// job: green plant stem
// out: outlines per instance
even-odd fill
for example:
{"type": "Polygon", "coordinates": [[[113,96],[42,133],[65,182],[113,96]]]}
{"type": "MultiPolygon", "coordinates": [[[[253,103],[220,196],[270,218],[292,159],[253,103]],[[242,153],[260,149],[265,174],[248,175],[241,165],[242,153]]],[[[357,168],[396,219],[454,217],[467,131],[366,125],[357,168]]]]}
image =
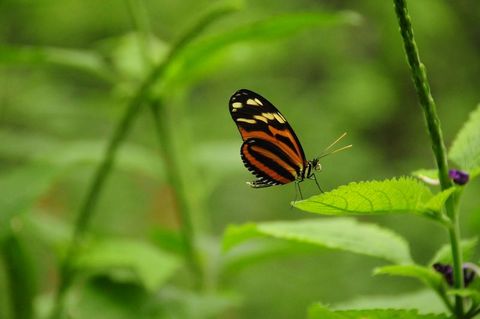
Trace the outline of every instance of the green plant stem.
{"type": "MultiPolygon", "coordinates": [[[[172,134],[168,119],[168,115],[160,98],[156,98],[148,103],[153,116],[156,130],[165,163],[167,177],[169,184],[174,189],[173,193],[178,204],[179,219],[185,250],[185,255],[186,261],[193,273],[194,277],[194,285],[198,288],[202,286],[203,280],[201,262],[195,246],[195,239],[193,225],[191,218],[192,212],[179,165],[179,161],[173,144],[172,134]]],[[[144,58],[146,65],[151,63],[148,50],[150,37],[150,27],[144,6],[142,0],[127,0],[127,3],[134,27],[141,36],[139,39],[144,58]]]]}
{"type": "Polygon", "coordinates": [[[137,91],[128,105],[126,110],[118,124],[109,142],[102,160],[95,173],[85,198],[81,205],[75,225],[73,237],[61,266],[60,279],[59,287],[57,293],[56,302],[52,317],[57,319],[63,311],[63,306],[65,294],[73,279],[74,273],[72,266],[75,253],[78,249],[84,238],[86,231],[90,224],[97,201],[104,186],[106,179],[109,174],[114,163],[116,152],[124,139],[139,111],[142,104],[147,97],[151,87],[162,73],[165,65],[163,63],[153,70],[137,91]]]}
{"type": "Polygon", "coordinates": [[[145,65],[150,66],[153,62],[150,53],[151,52],[150,47],[151,30],[149,21],[146,9],[143,0],[126,0],[127,5],[129,14],[133,24],[138,34],[139,44],[142,55],[145,65]]]}
{"type": "MultiPolygon", "coordinates": [[[[406,0],[394,0],[395,11],[397,16],[404,47],[421,107],[423,111],[427,126],[438,170],[439,177],[442,191],[453,186],[448,174],[448,165],[445,145],[438,116],[436,110],[435,103],[431,94],[425,67],[420,60],[418,49],[414,37],[411,21],[407,7],[406,0]]],[[[460,233],[457,213],[458,199],[458,195],[454,195],[447,200],[445,206],[446,212],[451,221],[451,225],[448,230],[450,239],[452,252],[454,273],[454,284],[456,289],[461,289],[463,285],[462,256],[460,249],[460,233]]],[[[463,297],[459,296],[455,296],[455,312],[458,318],[462,318],[464,313],[463,297]]]]}
{"type": "MultiPolygon", "coordinates": [[[[206,28],[220,17],[226,14],[235,11],[236,7],[229,5],[214,8],[206,14],[195,24],[184,33],[174,45],[164,61],[155,66],[138,88],[128,104],[126,110],[118,124],[109,142],[102,160],[95,173],[86,195],[80,207],[77,220],[75,226],[73,237],[61,266],[59,284],[57,291],[55,303],[51,316],[53,318],[59,318],[63,312],[63,307],[65,295],[73,280],[75,273],[72,266],[75,254],[84,238],[86,231],[90,224],[97,201],[113,165],[117,151],[123,141],[140,110],[143,103],[149,98],[151,89],[164,74],[168,67],[185,46],[202,32],[206,28]]],[[[190,264],[195,263],[195,259],[192,259],[190,264]]]]}
{"type": "Polygon", "coordinates": [[[31,257],[26,250],[25,243],[13,232],[4,241],[2,247],[2,251],[9,280],[9,293],[12,306],[11,305],[12,319],[28,319],[33,318],[33,299],[34,301],[36,286],[35,288],[34,272],[33,268],[34,262],[32,262],[31,257]]]}
{"type": "Polygon", "coordinates": [[[181,226],[181,231],[186,252],[185,257],[193,272],[194,278],[194,284],[197,289],[203,287],[203,274],[202,265],[196,244],[196,240],[192,220],[192,213],[191,204],[187,193],[186,182],[183,177],[181,165],[181,160],[177,155],[174,145],[172,128],[169,124],[168,109],[164,106],[163,101],[159,98],[157,98],[149,104],[152,112],[159,141],[167,170],[168,181],[174,190],[174,195],[178,204],[179,221],[181,226]]]}

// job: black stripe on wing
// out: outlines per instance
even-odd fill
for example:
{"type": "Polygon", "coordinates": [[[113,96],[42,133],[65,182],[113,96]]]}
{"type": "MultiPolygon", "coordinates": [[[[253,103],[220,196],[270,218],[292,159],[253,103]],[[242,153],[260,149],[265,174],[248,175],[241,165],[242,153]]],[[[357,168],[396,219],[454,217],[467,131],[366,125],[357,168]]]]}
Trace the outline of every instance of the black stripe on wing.
{"type": "Polygon", "coordinates": [[[300,169],[297,165],[289,159],[287,155],[280,150],[276,145],[263,140],[249,139],[242,144],[241,151],[241,156],[244,163],[248,170],[254,174],[258,179],[256,182],[263,185],[262,186],[250,184],[255,187],[267,187],[262,184],[276,185],[287,184],[297,179],[300,169]]]}
{"type": "MultiPolygon", "coordinates": [[[[269,141],[272,143],[283,143],[284,147],[291,149],[290,157],[305,166],[306,160],[305,155],[302,147],[295,133],[283,115],[270,102],[258,94],[254,92],[244,89],[240,89],[230,99],[229,107],[231,115],[237,126],[244,141],[253,138],[261,138],[269,141]]],[[[285,148],[284,151],[289,152],[285,148]]]]}

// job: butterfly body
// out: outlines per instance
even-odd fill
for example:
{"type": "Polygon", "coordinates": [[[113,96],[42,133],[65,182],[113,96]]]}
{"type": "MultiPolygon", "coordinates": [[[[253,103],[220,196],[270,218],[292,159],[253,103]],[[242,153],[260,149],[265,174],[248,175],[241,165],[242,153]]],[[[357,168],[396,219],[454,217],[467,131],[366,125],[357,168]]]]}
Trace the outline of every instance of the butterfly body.
{"type": "Polygon", "coordinates": [[[283,115],[267,100],[258,94],[245,89],[241,89],[231,96],[229,104],[231,115],[238,128],[243,140],[241,148],[241,157],[246,168],[258,179],[248,183],[251,187],[258,188],[287,184],[294,181],[300,182],[306,179],[315,179],[314,171],[321,169],[318,158],[307,161],[303,149],[293,130],[283,115]]]}

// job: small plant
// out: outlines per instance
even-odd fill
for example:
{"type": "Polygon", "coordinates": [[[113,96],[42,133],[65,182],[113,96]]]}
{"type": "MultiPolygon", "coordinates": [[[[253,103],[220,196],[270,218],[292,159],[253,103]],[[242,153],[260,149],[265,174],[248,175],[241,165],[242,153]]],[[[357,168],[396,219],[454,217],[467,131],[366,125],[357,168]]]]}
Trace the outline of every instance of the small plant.
{"type": "MultiPolygon", "coordinates": [[[[407,9],[406,0],[393,0],[407,59],[426,123],[436,163],[437,170],[418,170],[413,173],[414,177],[401,177],[380,181],[355,182],[292,204],[297,208],[310,213],[342,217],[299,221],[281,221],[231,226],[226,230],[223,249],[228,250],[250,238],[265,237],[277,238],[382,258],[393,264],[375,269],[374,274],[416,278],[434,291],[443,302],[446,308],[456,319],[471,319],[480,313],[480,291],[479,268],[471,259],[473,250],[477,243],[477,239],[461,240],[459,224],[459,204],[463,190],[474,179],[480,175],[480,106],[474,111],[459,133],[447,155],[436,107],[430,91],[426,70],[420,59],[407,9]],[[441,248],[428,265],[417,264],[412,260],[406,240],[389,230],[360,222],[345,216],[352,216],[407,213],[425,217],[442,226],[449,233],[450,245],[441,248]],[[456,164],[459,169],[449,169],[447,157],[456,164]],[[440,184],[440,191],[432,191],[428,184],[440,184]]],[[[332,311],[320,304],[312,306],[309,312],[309,319],[348,318],[448,318],[448,315],[419,315],[416,310],[354,310],[332,311]]]]}

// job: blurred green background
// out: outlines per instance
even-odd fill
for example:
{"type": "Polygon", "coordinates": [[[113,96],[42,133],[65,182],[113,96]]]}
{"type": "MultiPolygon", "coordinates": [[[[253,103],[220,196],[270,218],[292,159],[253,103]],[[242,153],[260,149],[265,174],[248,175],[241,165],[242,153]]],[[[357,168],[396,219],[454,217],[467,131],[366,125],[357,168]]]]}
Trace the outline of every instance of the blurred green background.
{"type": "MultiPolygon", "coordinates": [[[[413,281],[371,276],[371,269],[383,261],[325,250],[299,249],[297,253],[274,254],[230,271],[221,270],[229,256],[221,255],[221,237],[226,225],[258,221],[297,219],[315,217],[289,207],[295,196],[294,185],[252,190],[243,183],[252,179],[238,156],[241,140],[228,111],[228,99],[237,89],[248,88],[266,97],[280,109],[297,133],[309,158],[313,158],[344,131],[348,132],[347,142],[355,146],[350,150],[322,159],[323,171],[316,175],[325,191],[349,182],[405,175],[416,169],[433,167],[433,157],[405,58],[391,1],[275,1],[263,0],[241,3],[241,9],[210,25],[198,38],[199,43],[273,17],[311,12],[348,17],[339,22],[303,28],[279,37],[267,34],[263,37],[236,41],[170,70],[163,99],[169,110],[169,121],[179,153],[178,166],[188,172],[186,190],[192,201],[192,217],[207,271],[207,293],[194,293],[187,267],[181,266],[166,282],[152,290],[144,289],[137,281],[110,270],[96,270],[81,278],[70,301],[72,318],[141,318],[140,313],[147,318],[304,318],[305,309],[314,302],[347,304],[360,296],[377,295],[397,296],[421,288],[413,281]]],[[[71,229],[94,172],[134,89],[145,74],[140,36],[136,33],[129,5],[137,1],[23,0],[0,1],[0,224],[0,240],[7,245],[10,231],[20,240],[29,261],[25,270],[33,279],[37,312],[45,312],[58,283],[58,259],[70,237],[71,229]]],[[[135,120],[98,202],[89,232],[97,238],[134,239],[175,255],[179,223],[174,191],[165,178],[169,168],[159,147],[151,114],[145,107],[135,120]]],[[[479,100],[480,50],[480,2],[464,0],[454,1],[423,0],[409,3],[420,52],[427,69],[448,146],[479,100]]],[[[213,4],[209,1],[146,1],[141,2],[153,38],[147,40],[152,59],[159,62],[179,35],[213,4]]],[[[447,241],[444,231],[427,220],[409,216],[360,219],[388,226],[409,239],[414,258],[426,263],[438,247],[447,241]]],[[[467,189],[462,206],[463,237],[470,237],[480,232],[479,182],[467,189]]],[[[0,259],[0,319],[12,314],[9,298],[9,262],[0,259]]],[[[302,183],[304,196],[317,192],[314,183],[302,183]]],[[[136,248],[124,244],[121,256],[136,248]]]]}

